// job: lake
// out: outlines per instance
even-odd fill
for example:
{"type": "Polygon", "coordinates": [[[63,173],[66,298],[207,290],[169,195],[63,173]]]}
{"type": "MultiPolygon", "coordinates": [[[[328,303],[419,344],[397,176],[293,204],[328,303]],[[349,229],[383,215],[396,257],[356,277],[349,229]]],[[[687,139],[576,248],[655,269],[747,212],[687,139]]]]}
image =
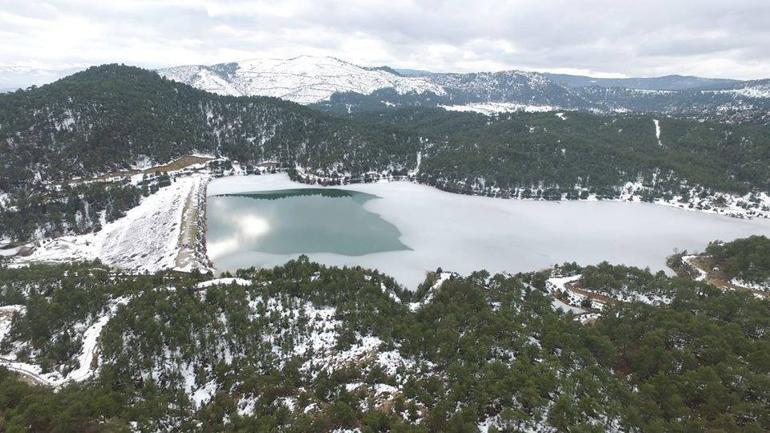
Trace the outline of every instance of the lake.
{"type": "Polygon", "coordinates": [[[378,197],[366,193],[336,189],[317,189],[304,188],[298,189],[215,195],[208,197],[208,249],[211,256],[218,257],[236,242],[238,251],[254,251],[273,254],[332,253],[349,256],[353,256],[408,249],[398,240],[401,234],[395,226],[363,207],[364,203],[378,197]]]}
{"type": "Polygon", "coordinates": [[[209,184],[207,214],[208,221],[207,244],[209,256],[219,271],[252,266],[276,266],[304,253],[317,262],[333,265],[358,265],[377,269],[396,278],[405,287],[413,289],[424,279],[426,273],[439,267],[464,274],[483,269],[493,272],[516,272],[537,270],[570,260],[585,265],[602,261],[665,270],[665,258],[677,250],[701,251],[711,239],[730,240],[755,234],[770,235],[770,220],[744,220],[647,203],[602,201],[573,201],[555,202],[510,200],[452,194],[423,185],[405,182],[345,185],[340,187],[324,188],[291,182],[285,174],[256,176],[238,176],[216,179],[209,184]]]}

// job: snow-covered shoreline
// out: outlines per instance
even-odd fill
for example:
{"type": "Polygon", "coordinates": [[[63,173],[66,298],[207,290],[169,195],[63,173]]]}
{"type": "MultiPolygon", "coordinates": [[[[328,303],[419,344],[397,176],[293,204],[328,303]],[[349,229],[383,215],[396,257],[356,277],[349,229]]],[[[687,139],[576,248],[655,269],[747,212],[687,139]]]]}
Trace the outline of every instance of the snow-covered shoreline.
{"type": "MultiPolygon", "coordinates": [[[[752,198],[752,194],[740,195],[721,194],[717,196],[724,201],[724,206],[704,208],[703,205],[709,203],[692,199],[683,202],[681,196],[675,196],[670,200],[656,199],[651,202],[644,201],[640,198],[646,188],[641,181],[636,182],[628,182],[621,187],[619,197],[611,199],[600,199],[594,194],[590,194],[585,198],[569,199],[563,196],[561,200],[547,200],[542,198],[500,197],[494,197],[494,199],[534,202],[591,202],[646,203],[695,212],[747,219],[759,218],[770,219],[770,211],[761,211],[762,205],[770,210],[770,194],[764,193],[753,194],[753,198],[760,200],[757,209],[740,207],[740,203],[748,203],[752,198]]],[[[252,187],[256,191],[281,190],[303,188],[335,188],[359,190],[369,184],[386,183],[411,183],[442,191],[440,188],[414,181],[382,179],[378,182],[366,183],[353,183],[341,185],[323,185],[318,183],[299,181],[292,181],[284,172],[274,175],[247,176],[235,175],[218,178],[206,193],[210,196],[224,194],[250,192],[252,187]]],[[[482,194],[476,194],[475,196],[488,198],[482,194]]]]}
{"type": "MultiPolygon", "coordinates": [[[[206,251],[206,197],[220,194],[307,188],[325,188],[320,185],[291,181],[286,173],[241,176],[242,170],[232,170],[239,175],[218,178],[209,183],[211,173],[205,171],[177,176],[171,185],[146,198],[123,218],[104,225],[100,232],[77,236],[67,236],[42,241],[30,256],[13,258],[12,265],[19,266],[31,263],[57,263],[99,259],[106,264],[132,272],[153,272],[166,269],[189,271],[193,269],[208,270],[211,266],[206,251]]],[[[612,200],[599,200],[595,195],[583,200],[552,201],[533,199],[506,200],[478,195],[467,195],[445,192],[434,187],[410,181],[382,181],[374,183],[358,183],[331,187],[369,193],[400,203],[396,206],[384,205],[382,200],[373,200],[363,205],[366,209],[395,224],[402,233],[402,242],[410,246],[426,244],[427,240],[415,223],[413,208],[423,200],[438,200],[439,205],[453,211],[464,208],[462,203],[476,203],[488,213],[472,217],[477,220],[494,220],[490,225],[504,227],[523,214],[543,212],[555,218],[566,209],[579,214],[586,212],[598,217],[591,207],[600,206],[612,214],[619,213],[617,206],[633,205],[645,209],[655,208],[688,210],[693,214],[713,215],[718,213],[660,201],[653,203],[642,202],[637,195],[643,186],[640,182],[625,184],[619,198],[612,200]],[[507,223],[500,219],[500,212],[514,216],[507,223]],[[402,198],[411,196],[411,201],[402,198]]],[[[512,267],[504,265],[499,257],[489,257],[489,263],[473,265],[501,271],[538,269],[581,257],[569,246],[562,246],[563,252],[531,253],[529,257],[516,256],[519,263],[512,267]],[[538,256],[552,257],[550,261],[538,260],[538,256]]],[[[434,269],[434,264],[465,272],[474,270],[465,263],[452,264],[458,261],[427,248],[424,253],[410,253],[421,259],[409,265],[409,278],[399,280],[414,288],[424,279],[425,273],[434,269]],[[432,259],[428,254],[432,251],[436,253],[432,259]]],[[[313,255],[314,259],[332,265],[361,265],[386,270],[379,266],[382,260],[390,261],[405,253],[390,252],[364,256],[354,260],[349,257],[323,253],[313,255]]],[[[715,235],[702,234],[696,243],[693,236],[687,235],[677,248],[698,248],[717,238],[731,239],[732,235],[720,235],[720,230],[710,230],[715,235]]],[[[282,255],[260,254],[249,261],[244,259],[242,266],[281,264],[291,257],[282,255]]],[[[469,251],[468,246],[461,246],[464,239],[473,244],[472,235],[459,236],[455,242],[443,242],[450,250],[469,251]]],[[[762,223],[746,221],[756,229],[741,231],[741,235],[768,231],[762,223]]],[[[604,260],[614,255],[631,257],[635,254],[613,253],[613,247],[595,255],[604,260]]],[[[645,260],[637,258],[626,262],[631,265],[651,266],[648,251],[645,260]]],[[[661,259],[653,268],[664,268],[664,258],[670,251],[658,253],[661,259]]],[[[440,222],[444,219],[432,209],[426,209],[425,213],[433,215],[440,222]]],[[[726,209],[743,210],[728,199],[726,209]]],[[[457,233],[465,233],[466,228],[447,228],[457,233]]],[[[770,197],[760,194],[759,198],[770,204],[770,197]]],[[[546,238],[542,243],[551,245],[546,238]]],[[[480,233],[488,232],[485,226],[480,233]]],[[[656,213],[665,211],[643,211],[656,213]]]]}
{"type": "MultiPolygon", "coordinates": [[[[752,192],[744,195],[716,192],[709,192],[703,197],[704,188],[689,185],[685,182],[680,183],[683,193],[679,195],[670,194],[670,198],[661,198],[656,196],[656,191],[641,179],[621,185],[616,188],[616,198],[602,198],[586,189],[576,186],[572,194],[564,192],[553,192],[543,185],[532,185],[528,188],[503,189],[495,186],[487,186],[484,178],[461,181],[449,181],[438,179],[432,184],[419,182],[417,178],[422,155],[418,151],[417,158],[417,167],[407,176],[391,176],[388,171],[367,173],[354,182],[349,172],[342,178],[331,178],[314,174],[297,167],[297,181],[303,184],[314,186],[349,186],[359,184],[361,179],[368,178],[368,183],[407,181],[434,187],[443,191],[488,197],[528,201],[596,201],[641,202],[651,203],[693,211],[747,219],[760,218],[770,219],[770,195],[766,192],[752,192]],[[652,199],[645,197],[656,197],[652,199]]],[[[233,175],[239,175],[244,173],[233,170],[233,175]]],[[[558,117],[563,117],[565,113],[556,113],[558,117]]],[[[658,173],[650,180],[654,183],[658,173]]]]}
{"type": "MultiPolygon", "coordinates": [[[[397,279],[405,288],[415,289],[428,273],[440,267],[465,274],[484,268],[491,272],[523,272],[547,268],[559,263],[575,261],[583,265],[594,264],[610,259],[617,263],[660,270],[667,270],[665,260],[675,248],[695,250],[704,248],[713,239],[729,240],[754,234],[770,234],[770,221],[763,219],[745,220],[640,202],[602,201],[563,201],[503,200],[496,198],[448,193],[419,183],[399,181],[334,186],[330,187],[373,194],[381,198],[368,201],[362,206],[396,226],[401,233],[400,241],[412,250],[377,253],[353,257],[330,253],[307,254],[311,260],[333,266],[356,265],[377,269],[397,279]]],[[[208,195],[323,187],[291,181],[286,174],[217,178],[209,184],[208,195]]],[[[226,259],[231,265],[223,266],[220,258],[214,262],[218,270],[228,270],[255,265],[268,267],[285,263],[299,254],[270,254],[243,250],[226,259]]]]}

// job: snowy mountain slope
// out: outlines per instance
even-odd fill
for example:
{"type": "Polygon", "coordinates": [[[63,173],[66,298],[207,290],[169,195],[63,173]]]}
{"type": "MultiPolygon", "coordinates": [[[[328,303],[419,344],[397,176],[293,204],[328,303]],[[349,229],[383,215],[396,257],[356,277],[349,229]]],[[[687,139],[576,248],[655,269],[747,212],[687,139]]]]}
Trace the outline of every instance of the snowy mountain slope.
{"type": "Polygon", "coordinates": [[[617,112],[639,112],[704,117],[733,122],[750,122],[765,123],[770,106],[770,91],[766,80],[744,81],[677,76],[618,79],[614,80],[514,70],[493,72],[449,73],[401,73],[389,67],[363,67],[332,57],[301,56],[289,59],[257,59],[206,66],[181,66],[157,70],[164,77],[211,92],[226,95],[252,95],[271,96],[309,105],[321,110],[343,114],[354,112],[379,111],[402,107],[425,107],[468,106],[474,104],[510,104],[527,107],[550,107],[554,110],[573,110],[610,113],[617,112]]]}
{"type": "MultiPolygon", "coordinates": [[[[439,73],[393,69],[387,66],[371,67],[361,66],[332,57],[301,56],[288,59],[257,59],[211,65],[190,65],[157,69],[162,76],[216,94],[235,96],[271,96],[313,106],[318,109],[343,114],[352,112],[379,111],[402,107],[460,106],[477,103],[500,103],[542,107],[549,106],[557,110],[575,110],[595,112],[643,112],[711,119],[736,123],[767,123],[770,117],[770,87],[767,80],[744,81],[672,75],[664,77],[608,79],[513,70],[495,72],[439,73]]],[[[48,83],[76,71],[71,69],[47,70],[0,66],[0,92],[28,86],[48,83]]]]}
{"type": "Polygon", "coordinates": [[[160,71],[161,75],[172,80],[182,82],[206,91],[223,95],[240,96],[244,93],[237,88],[223,76],[215,70],[205,66],[200,66],[192,65],[190,66],[181,66],[160,71]]]}
{"type": "Polygon", "coordinates": [[[423,78],[402,77],[383,68],[365,68],[331,57],[302,56],[289,59],[255,59],[234,63],[209,66],[182,66],[157,70],[160,74],[167,78],[185,83],[204,90],[227,95],[253,95],[277,97],[304,104],[317,102],[328,99],[334,92],[351,92],[368,95],[379,89],[392,88],[401,94],[413,92],[417,93],[432,92],[436,94],[443,94],[443,88],[423,78]]]}
{"type": "Polygon", "coordinates": [[[588,108],[593,105],[581,97],[575,92],[561,84],[549,79],[541,73],[511,70],[511,71],[470,73],[462,74],[434,74],[429,78],[434,82],[442,86],[451,96],[454,103],[487,102],[506,102],[524,105],[536,105],[541,106],[548,105],[569,108],[588,108]]]}

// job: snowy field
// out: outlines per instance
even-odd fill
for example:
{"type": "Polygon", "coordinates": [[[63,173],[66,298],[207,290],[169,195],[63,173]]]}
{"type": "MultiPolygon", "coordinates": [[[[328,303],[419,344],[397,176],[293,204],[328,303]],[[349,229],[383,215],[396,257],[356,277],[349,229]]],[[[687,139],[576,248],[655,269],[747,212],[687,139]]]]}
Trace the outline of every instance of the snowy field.
{"type": "Polygon", "coordinates": [[[140,205],[128,211],[124,217],[112,222],[104,224],[102,230],[96,233],[76,236],[67,236],[43,241],[30,256],[17,258],[17,263],[39,262],[50,263],[100,259],[104,263],[127,270],[141,272],[145,271],[152,272],[163,269],[174,269],[187,270],[194,265],[188,260],[178,260],[180,252],[184,253],[189,247],[189,243],[180,244],[183,216],[187,202],[201,189],[205,187],[208,177],[195,175],[178,178],[170,185],[143,199],[140,205]]]}
{"type": "MultiPolygon", "coordinates": [[[[413,250],[371,254],[354,257],[323,253],[308,255],[312,260],[331,265],[359,265],[377,269],[394,277],[408,288],[413,289],[424,280],[426,273],[439,267],[464,274],[484,268],[491,272],[515,272],[536,270],[572,260],[584,265],[607,261],[665,271],[665,259],[676,250],[703,250],[711,240],[720,239],[726,241],[755,234],[770,235],[770,221],[765,219],[745,220],[651,204],[607,201],[569,201],[557,202],[510,200],[447,193],[428,186],[404,182],[347,185],[339,188],[374,194],[382,198],[365,202],[365,207],[396,226],[401,233],[400,241],[413,250]]],[[[220,178],[208,184],[208,195],[314,187],[290,181],[285,174],[220,178]]],[[[250,251],[241,251],[229,256],[226,265],[211,257],[218,269],[227,270],[254,265],[269,266],[281,264],[296,256],[268,254],[250,251]]]]}

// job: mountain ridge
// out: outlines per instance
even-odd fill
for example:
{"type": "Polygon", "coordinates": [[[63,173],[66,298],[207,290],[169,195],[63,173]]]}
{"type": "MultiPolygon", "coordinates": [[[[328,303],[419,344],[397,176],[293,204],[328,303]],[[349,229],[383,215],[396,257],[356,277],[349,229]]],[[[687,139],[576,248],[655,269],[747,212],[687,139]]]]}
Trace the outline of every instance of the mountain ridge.
{"type": "Polygon", "coordinates": [[[382,88],[393,88],[401,93],[412,92],[421,93],[427,90],[439,94],[443,91],[437,86],[433,86],[425,80],[401,77],[389,69],[378,68],[367,68],[333,57],[298,56],[288,59],[251,59],[238,62],[213,65],[209,66],[195,65],[159,69],[158,72],[165,77],[217,93],[242,96],[271,96],[306,104],[328,99],[333,93],[351,91],[362,94],[368,94],[382,88]],[[222,74],[222,68],[227,68],[229,74],[222,74]]]}
{"type": "MultiPolygon", "coordinates": [[[[736,80],[677,75],[653,77],[607,78],[517,70],[491,72],[443,73],[393,68],[387,65],[363,66],[334,57],[305,55],[284,59],[255,58],[211,65],[187,65],[156,69],[163,76],[216,94],[234,96],[271,96],[311,106],[320,110],[340,114],[361,111],[380,111],[413,106],[428,107],[447,107],[493,115],[500,112],[537,110],[573,110],[604,113],[627,112],[648,113],[732,122],[767,124],[770,120],[770,87],[767,80],[736,80]],[[493,103],[492,109],[475,110],[474,105],[493,103]]],[[[0,69],[0,89],[12,90],[19,85],[3,84],[3,73],[0,69]]]]}
{"type": "Polygon", "coordinates": [[[493,72],[445,73],[395,69],[388,66],[364,67],[333,57],[300,56],[289,59],[256,59],[208,66],[200,65],[166,68],[158,70],[163,76],[212,92],[230,95],[259,95],[279,97],[327,111],[342,114],[357,111],[379,111],[408,106],[437,107],[452,107],[483,103],[507,104],[525,111],[530,107],[610,113],[618,112],[659,113],[669,115],[708,118],[722,121],[766,123],[770,120],[770,90],[766,87],[752,88],[753,84],[764,80],[746,81],[675,75],[657,77],[612,79],[518,70],[508,70],[493,72]]]}

